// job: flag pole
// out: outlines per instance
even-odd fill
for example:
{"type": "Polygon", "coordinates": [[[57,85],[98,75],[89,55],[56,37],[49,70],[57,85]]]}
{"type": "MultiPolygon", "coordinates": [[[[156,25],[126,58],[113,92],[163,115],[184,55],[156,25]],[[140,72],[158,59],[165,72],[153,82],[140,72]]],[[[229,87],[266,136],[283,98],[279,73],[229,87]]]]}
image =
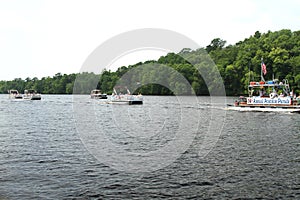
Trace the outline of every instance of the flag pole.
{"type": "Polygon", "coordinates": [[[263,75],[263,65],[262,67],[263,63],[263,56],[261,59],[261,81],[264,81],[265,82],[263,75]]]}

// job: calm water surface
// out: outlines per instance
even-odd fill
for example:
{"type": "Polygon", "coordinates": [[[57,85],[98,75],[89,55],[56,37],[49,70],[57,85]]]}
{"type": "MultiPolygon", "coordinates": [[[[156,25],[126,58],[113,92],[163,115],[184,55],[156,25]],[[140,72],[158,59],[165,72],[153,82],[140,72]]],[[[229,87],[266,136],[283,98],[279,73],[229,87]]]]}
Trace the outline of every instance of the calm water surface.
{"type": "MultiPolygon", "coordinates": [[[[42,101],[17,101],[9,100],[7,95],[0,95],[0,199],[145,199],[154,198],[187,199],[300,199],[300,114],[294,114],[254,113],[227,111],[224,118],[223,104],[211,104],[209,97],[199,97],[196,104],[187,97],[180,103],[176,97],[168,97],[146,96],[144,105],[129,106],[119,105],[109,105],[102,102],[89,99],[89,96],[77,96],[76,107],[72,96],[58,95],[44,95],[42,101]],[[175,139],[177,130],[186,130],[187,136],[190,132],[193,137],[190,143],[181,138],[182,144],[188,145],[185,150],[176,157],[173,162],[163,165],[157,169],[134,173],[126,167],[135,160],[125,159],[128,165],[120,166],[112,162],[105,156],[99,159],[93,152],[93,146],[86,145],[84,137],[94,139],[96,144],[102,137],[94,130],[99,130],[125,150],[139,156],[146,152],[155,152],[175,139]],[[218,112],[224,120],[219,119],[223,128],[216,140],[213,147],[206,156],[201,156],[199,152],[203,146],[204,134],[209,128],[210,121],[217,120],[216,116],[212,115],[211,111],[218,112]],[[182,119],[184,115],[190,116],[184,125],[182,119]],[[86,130],[88,135],[81,135],[81,130],[86,130]],[[197,127],[190,130],[194,123],[197,127]],[[90,107],[94,113],[88,113],[90,107]],[[79,111],[73,112],[79,107],[79,111]]],[[[137,164],[135,171],[154,163],[145,163],[141,157],[141,163],[137,164]]]]}

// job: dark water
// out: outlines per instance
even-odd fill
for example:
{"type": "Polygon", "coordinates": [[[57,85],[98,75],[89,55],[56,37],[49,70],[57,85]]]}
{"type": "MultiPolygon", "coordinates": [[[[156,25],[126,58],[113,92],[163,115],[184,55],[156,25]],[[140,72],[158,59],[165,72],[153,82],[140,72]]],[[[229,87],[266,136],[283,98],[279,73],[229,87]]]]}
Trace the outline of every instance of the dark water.
{"type": "Polygon", "coordinates": [[[44,95],[42,101],[10,101],[6,95],[0,95],[0,199],[143,199],[158,198],[181,199],[300,199],[300,114],[246,113],[231,111],[223,112],[221,104],[210,104],[209,97],[199,97],[197,103],[185,96],[182,102],[175,97],[145,97],[144,105],[131,106],[102,104],[102,102],[90,100],[88,96],[51,96],[44,95]],[[105,137],[116,144],[116,150],[110,147],[105,137]],[[219,124],[222,128],[221,132],[214,134],[215,129],[219,124]],[[162,149],[177,140],[174,147],[162,149]],[[213,135],[209,140],[205,140],[207,133],[213,135]],[[150,155],[156,155],[155,159],[150,155]]]}

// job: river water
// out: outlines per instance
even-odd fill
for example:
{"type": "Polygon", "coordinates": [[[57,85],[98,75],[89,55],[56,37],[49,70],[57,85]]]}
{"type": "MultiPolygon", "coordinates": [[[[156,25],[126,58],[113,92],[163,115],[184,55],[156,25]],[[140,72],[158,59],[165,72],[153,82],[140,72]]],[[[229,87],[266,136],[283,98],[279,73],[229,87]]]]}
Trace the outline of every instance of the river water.
{"type": "MultiPolygon", "coordinates": [[[[41,101],[8,100],[7,95],[0,95],[0,199],[145,199],[158,198],[181,199],[300,199],[300,115],[251,112],[224,111],[224,103],[212,102],[209,97],[174,97],[144,96],[144,105],[111,105],[99,100],[91,100],[88,96],[44,95],[41,101]]],[[[233,98],[227,98],[228,103],[233,102],[233,98]]]]}

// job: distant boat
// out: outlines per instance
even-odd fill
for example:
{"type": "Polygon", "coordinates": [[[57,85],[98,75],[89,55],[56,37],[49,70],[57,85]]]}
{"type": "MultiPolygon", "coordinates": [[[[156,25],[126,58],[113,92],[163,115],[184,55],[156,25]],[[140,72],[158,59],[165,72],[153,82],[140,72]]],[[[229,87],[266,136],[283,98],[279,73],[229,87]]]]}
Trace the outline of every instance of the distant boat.
{"type": "Polygon", "coordinates": [[[20,94],[19,94],[18,90],[8,90],[9,98],[12,99],[23,99],[23,96],[20,94]]]}
{"type": "Polygon", "coordinates": [[[27,90],[24,91],[23,99],[26,100],[41,100],[41,94],[37,93],[35,90],[31,89],[27,90]]]}
{"type": "Polygon", "coordinates": [[[143,96],[140,94],[136,95],[132,95],[127,87],[118,86],[113,88],[113,92],[109,99],[108,103],[115,104],[125,104],[130,105],[143,104],[143,96]]]}
{"type": "Polygon", "coordinates": [[[287,79],[280,81],[275,79],[268,81],[264,81],[263,72],[266,73],[266,67],[262,61],[262,65],[261,82],[250,82],[248,88],[249,97],[240,96],[234,103],[234,105],[229,105],[228,110],[246,111],[267,112],[296,112],[300,113],[300,96],[296,97],[296,94],[291,90],[287,79]]]}
{"type": "Polygon", "coordinates": [[[107,99],[107,94],[103,94],[102,95],[101,90],[95,89],[96,90],[92,90],[90,95],[92,99],[107,99]]]}

